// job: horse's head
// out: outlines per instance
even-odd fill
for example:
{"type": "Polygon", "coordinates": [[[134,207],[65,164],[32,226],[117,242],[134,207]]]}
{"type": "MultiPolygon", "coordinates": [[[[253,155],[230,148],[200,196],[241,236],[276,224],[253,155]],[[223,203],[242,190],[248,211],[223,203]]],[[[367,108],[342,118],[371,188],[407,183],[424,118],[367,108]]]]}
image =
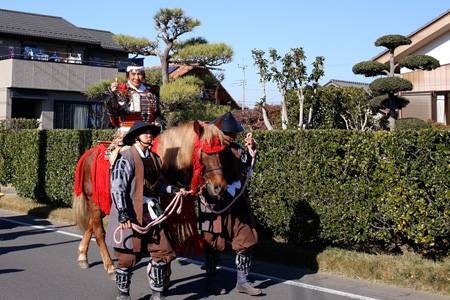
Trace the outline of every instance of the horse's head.
{"type": "Polygon", "coordinates": [[[224,147],[224,143],[223,134],[220,130],[220,124],[205,124],[201,125],[198,121],[194,121],[194,130],[202,142],[199,152],[199,161],[203,167],[202,176],[203,179],[206,183],[206,187],[209,195],[213,196],[217,196],[226,191],[227,185],[223,172],[219,153],[224,147]]]}

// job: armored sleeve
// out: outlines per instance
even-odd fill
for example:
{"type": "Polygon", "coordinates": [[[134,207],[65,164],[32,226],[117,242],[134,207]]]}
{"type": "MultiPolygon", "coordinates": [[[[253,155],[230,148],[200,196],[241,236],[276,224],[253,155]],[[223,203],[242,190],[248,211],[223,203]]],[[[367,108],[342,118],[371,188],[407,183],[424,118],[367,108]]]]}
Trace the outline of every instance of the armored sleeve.
{"type": "Polygon", "coordinates": [[[248,151],[241,147],[239,147],[238,151],[240,158],[240,167],[241,171],[248,172],[250,171],[252,161],[252,157],[248,151]]]}
{"type": "Polygon", "coordinates": [[[126,198],[126,194],[128,185],[131,181],[131,175],[132,173],[130,164],[127,160],[120,156],[115,163],[111,175],[111,197],[116,207],[119,212],[123,211],[127,211],[126,198]]]}

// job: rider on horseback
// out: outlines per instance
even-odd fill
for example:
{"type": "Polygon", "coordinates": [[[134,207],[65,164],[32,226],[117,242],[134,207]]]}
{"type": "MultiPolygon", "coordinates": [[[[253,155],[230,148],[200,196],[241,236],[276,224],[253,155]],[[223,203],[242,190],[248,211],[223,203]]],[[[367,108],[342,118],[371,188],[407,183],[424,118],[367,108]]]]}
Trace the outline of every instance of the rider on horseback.
{"type": "Polygon", "coordinates": [[[135,121],[140,121],[150,124],[161,125],[161,115],[159,105],[159,86],[151,86],[145,83],[145,69],[143,65],[143,58],[135,58],[129,59],[129,63],[126,74],[128,81],[127,83],[119,83],[117,77],[110,87],[110,97],[107,102],[107,106],[110,117],[111,124],[118,128],[112,143],[107,150],[106,158],[110,157],[111,153],[117,146],[122,144],[122,140],[135,121]]]}

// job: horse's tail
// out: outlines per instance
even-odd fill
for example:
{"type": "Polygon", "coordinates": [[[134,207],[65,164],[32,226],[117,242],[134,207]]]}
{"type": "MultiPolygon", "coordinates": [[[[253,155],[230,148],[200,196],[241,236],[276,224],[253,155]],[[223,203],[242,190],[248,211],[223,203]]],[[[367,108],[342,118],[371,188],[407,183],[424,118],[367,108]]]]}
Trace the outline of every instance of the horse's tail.
{"type": "Polygon", "coordinates": [[[72,205],[75,222],[75,223],[82,232],[84,232],[88,223],[89,219],[89,210],[86,199],[84,193],[82,193],[77,196],[75,192],[74,191],[72,201],[72,205]]]}
{"type": "Polygon", "coordinates": [[[86,202],[86,197],[83,191],[83,187],[84,175],[85,170],[84,169],[86,160],[91,153],[96,150],[96,148],[92,148],[82,155],[77,164],[75,178],[75,185],[73,193],[72,202],[72,208],[75,222],[79,229],[83,232],[85,231],[87,224],[89,220],[89,211],[88,206],[86,202]]]}

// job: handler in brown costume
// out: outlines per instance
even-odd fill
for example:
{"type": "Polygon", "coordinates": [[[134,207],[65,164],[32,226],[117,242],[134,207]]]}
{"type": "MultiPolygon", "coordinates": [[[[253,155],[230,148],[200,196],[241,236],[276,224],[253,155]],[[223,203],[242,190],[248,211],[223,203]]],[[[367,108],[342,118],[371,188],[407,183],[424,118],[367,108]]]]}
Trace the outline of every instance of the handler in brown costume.
{"type": "MultiPolygon", "coordinates": [[[[206,289],[213,294],[226,294],[225,289],[221,288],[216,281],[217,269],[220,253],[224,251],[227,244],[231,244],[232,249],[236,252],[237,278],[236,289],[240,292],[255,295],[261,294],[261,290],[253,287],[247,279],[251,262],[251,249],[258,241],[258,236],[255,228],[256,222],[250,207],[248,196],[246,190],[228,210],[220,214],[213,213],[211,209],[217,212],[225,208],[239,193],[246,178],[240,172],[250,172],[252,158],[248,152],[234,142],[238,132],[245,131],[232,114],[228,112],[222,116],[222,125],[221,129],[224,134],[226,146],[221,153],[224,176],[228,185],[227,192],[217,198],[209,196],[204,192],[208,206],[200,202],[199,217],[200,228],[206,242],[205,249],[206,283],[206,289]]],[[[256,142],[251,138],[247,138],[246,141],[252,149],[256,150],[256,142]]],[[[220,118],[210,122],[215,124],[220,118]]]]}
{"type": "MultiPolygon", "coordinates": [[[[151,269],[148,275],[151,279],[152,300],[165,299],[162,296],[164,279],[167,275],[167,264],[175,258],[176,254],[173,247],[173,239],[165,222],[152,227],[146,234],[140,234],[132,229],[132,223],[144,227],[157,217],[161,212],[159,204],[158,193],[173,194],[177,189],[172,186],[163,184],[160,180],[161,161],[158,155],[150,151],[153,139],[160,133],[160,127],[137,120],[123,139],[124,145],[132,145],[129,149],[122,151],[114,164],[111,175],[111,197],[114,203],[111,210],[106,236],[106,243],[114,248],[114,253],[118,260],[117,266],[116,281],[119,292],[116,300],[124,300],[131,299],[129,294],[132,272],[134,267],[142,258],[144,253],[149,253],[151,257],[151,269]],[[123,238],[118,244],[114,237],[115,231],[119,226],[123,232],[123,238]]],[[[120,236],[118,231],[116,239],[120,236]]]]}

